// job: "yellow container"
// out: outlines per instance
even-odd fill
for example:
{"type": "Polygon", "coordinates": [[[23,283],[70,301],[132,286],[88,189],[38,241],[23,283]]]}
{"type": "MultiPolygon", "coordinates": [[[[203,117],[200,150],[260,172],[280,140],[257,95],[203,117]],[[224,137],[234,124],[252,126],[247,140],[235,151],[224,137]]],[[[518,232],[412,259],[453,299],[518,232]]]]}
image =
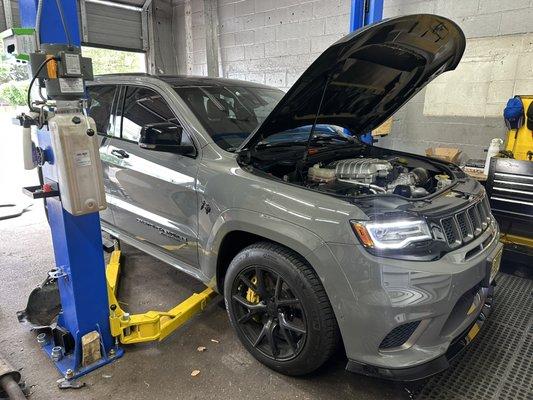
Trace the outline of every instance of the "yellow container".
{"type": "MultiPolygon", "coordinates": [[[[528,153],[529,151],[533,151],[533,132],[527,128],[527,115],[523,125],[518,131],[512,130],[508,132],[505,150],[510,151],[513,153],[515,159],[522,160],[529,160],[528,153]]],[[[520,96],[524,107],[525,113],[533,100],[533,96],[520,96]]]]}

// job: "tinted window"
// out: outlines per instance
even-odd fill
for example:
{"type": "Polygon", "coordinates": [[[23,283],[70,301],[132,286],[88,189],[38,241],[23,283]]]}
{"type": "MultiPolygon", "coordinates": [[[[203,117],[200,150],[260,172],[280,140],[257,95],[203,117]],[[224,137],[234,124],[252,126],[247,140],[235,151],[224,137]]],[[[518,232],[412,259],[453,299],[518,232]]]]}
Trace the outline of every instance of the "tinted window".
{"type": "MultiPolygon", "coordinates": [[[[122,114],[122,138],[128,140],[138,142],[140,135],[143,126],[154,123],[169,122],[180,126],[179,122],[167,103],[156,91],[150,89],[139,87],[127,87],[122,114]]],[[[182,144],[193,144],[184,131],[182,138],[182,144]]]]}
{"type": "Polygon", "coordinates": [[[217,145],[226,150],[231,151],[235,150],[249,135],[269,114],[285,93],[279,90],[261,87],[245,86],[203,86],[201,87],[176,87],[175,89],[200,121],[217,145]]]}
{"type": "Polygon", "coordinates": [[[90,103],[88,113],[95,121],[98,134],[113,135],[114,131],[112,109],[113,101],[116,90],[116,85],[102,85],[100,86],[89,86],[88,88],[90,103]]]}

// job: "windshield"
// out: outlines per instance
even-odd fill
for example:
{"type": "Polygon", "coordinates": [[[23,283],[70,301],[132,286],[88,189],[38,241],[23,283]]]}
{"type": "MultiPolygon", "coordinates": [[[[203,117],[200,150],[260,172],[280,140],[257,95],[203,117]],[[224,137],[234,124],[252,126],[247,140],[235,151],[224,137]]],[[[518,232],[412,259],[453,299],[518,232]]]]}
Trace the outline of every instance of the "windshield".
{"type": "Polygon", "coordinates": [[[192,87],[174,87],[175,91],[180,95],[203,125],[218,146],[227,151],[235,151],[250,134],[270,113],[285,94],[281,90],[261,87],[247,86],[196,86],[192,87]]]}
{"type": "MultiPolygon", "coordinates": [[[[256,145],[259,147],[263,147],[301,144],[305,145],[309,141],[309,136],[313,128],[312,125],[307,125],[295,128],[270,135],[262,140],[256,145]]],[[[333,125],[323,124],[317,124],[313,131],[313,136],[311,139],[313,143],[322,141],[326,141],[331,144],[337,142],[345,143],[346,142],[354,142],[355,138],[346,132],[345,132],[343,128],[333,125]]]]}

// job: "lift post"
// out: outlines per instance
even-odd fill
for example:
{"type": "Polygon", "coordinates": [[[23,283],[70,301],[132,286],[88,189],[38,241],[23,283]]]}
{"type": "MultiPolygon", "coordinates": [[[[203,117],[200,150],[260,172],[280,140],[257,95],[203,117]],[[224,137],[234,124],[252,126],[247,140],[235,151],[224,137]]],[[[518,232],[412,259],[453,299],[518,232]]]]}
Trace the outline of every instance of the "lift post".
{"type": "Polygon", "coordinates": [[[383,16],[383,0],[351,0],[350,27],[350,33],[364,26],[377,22],[381,20],[383,16]]]}
{"type": "MultiPolygon", "coordinates": [[[[350,21],[350,32],[353,32],[367,25],[380,21],[383,15],[383,0],[351,0],[350,21]]],[[[360,134],[360,139],[365,143],[372,145],[374,141],[371,132],[360,134]]]]}
{"type": "MultiPolygon", "coordinates": [[[[66,379],[73,379],[114,360],[122,355],[122,349],[117,347],[110,331],[105,272],[105,262],[103,257],[100,221],[98,210],[82,215],[76,215],[66,210],[62,200],[66,194],[64,186],[59,189],[61,197],[49,190],[46,200],[46,206],[52,237],[56,266],[52,279],[57,280],[60,298],[61,310],[57,318],[57,323],[52,323],[40,336],[40,342],[46,352],[66,379]],[[82,342],[88,337],[97,338],[92,343],[93,358],[88,358],[82,342]]],[[[62,45],[71,49],[79,49],[80,43],[77,4],[76,0],[60,0],[60,9],[55,1],[20,0],[19,4],[21,24],[23,28],[37,28],[37,19],[39,4],[41,4],[40,28],[38,34],[42,48],[53,45],[62,45]],[[65,46],[69,40],[71,46],[65,46]],[[61,11],[64,16],[62,24],[61,11]]],[[[61,165],[62,161],[58,154],[54,154],[54,145],[52,135],[52,128],[47,124],[37,131],[38,146],[42,151],[42,176],[45,184],[40,192],[46,194],[45,186],[57,190],[61,168],[70,168],[61,165]]],[[[57,117],[63,115],[72,118],[73,125],[81,123],[68,113],[77,102],[73,101],[61,103],[58,99],[56,113],[57,117]]],[[[95,169],[99,164],[99,160],[92,160],[83,155],[77,154],[80,166],[86,166],[90,162],[95,169]]],[[[60,61],[66,62],[67,55],[63,54],[65,59],[60,61]]],[[[84,117],[78,107],[78,114],[84,117]]],[[[68,83],[67,79],[60,84],[68,83]]],[[[49,98],[52,91],[48,90],[49,98]]],[[[91,136],[88,128],[87,135],[91,136]]]]}
{"type": "Polygon", "coordinates": [[[41,185],[25,188],[25,192],[34,198],[44,198],[53,242],[56,266],[41,286],[31,293],[26,311],[19,313],[19,319],[33,324],[39,332],[38,341],[64,377],[65,387],[71,387],[67,381],[76,378],[118,358],[124,353],[117,343],[129,344],[163,339],[204,308],[216,294],[212,288],[194,294],[167,312],[149,311],[143,314],[130,315],[121,308],[117,299],[117,288],[120,271],[120,250],[115,250],[106,271],[104,259],[99,212],[107,207],[106,203],[95,122],[87,114],[88,101],[83,80],[92,79],[92,61],[81,56],[77,8],[76,0],[20,0],[21,21],[24,28],[35,28],[35,49],[28,56],[32,70],[32,83],[43,81],[47,91],[47,98],[40,101],[29,101],[30,114],[20,114],[16,120],[23,126],[24,160],[26,169],[41,168],[41,185]],[[36,146],[31,139],[31,126],[38,126],[36,146]]]}

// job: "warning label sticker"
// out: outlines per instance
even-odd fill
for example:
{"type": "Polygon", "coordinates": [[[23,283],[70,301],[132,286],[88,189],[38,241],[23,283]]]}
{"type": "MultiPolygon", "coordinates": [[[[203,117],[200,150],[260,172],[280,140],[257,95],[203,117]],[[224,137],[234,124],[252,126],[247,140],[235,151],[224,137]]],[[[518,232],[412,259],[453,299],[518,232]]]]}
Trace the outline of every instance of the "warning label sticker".
{"type": "Polygon", "coordinates": [[[80,56],[77,54],[71,54],[65,53],[64,56],[66,68],[66,73],[69,75],[80,75],[81,73],[80,56]]]}
{"type": "Polygon", "coordinates": [[[83,93],[84,91],[83,82],[82,78],[59,78],[59,82],[60,90],[63,93],[83,93]]]}
{"type": "Polygon", "coordinates": [[[91,158],[89,150],[79,150],[74,153],[74,161],[76,166],[79,167],[91,166],[91,158]]]}

